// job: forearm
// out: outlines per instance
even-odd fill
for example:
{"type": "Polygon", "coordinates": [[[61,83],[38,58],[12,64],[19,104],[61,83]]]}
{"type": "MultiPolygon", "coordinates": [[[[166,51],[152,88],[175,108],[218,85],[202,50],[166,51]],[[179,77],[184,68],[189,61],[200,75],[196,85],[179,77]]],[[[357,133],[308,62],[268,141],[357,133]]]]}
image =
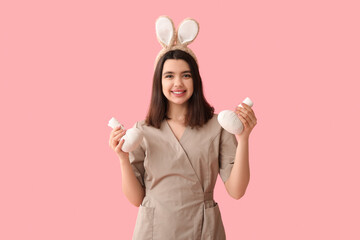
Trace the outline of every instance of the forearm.
{"type": "Polygon", "coordinates": [[[226,188],[230,196],[236,199],[240,199],[245,193],[250,179],[249,156],[249,141],[248,137],[239,138],[233,167],[230,175],[228,179],[225,183],[226,188]]]}
{"type": "Polygon", "coordinates": [[[133,171],[129,160],[127,159],[120,159],[121,170],[122,176],[122,190],[124,194],[130,202],[134,205],[138,207],[141,203],[145,195],[145,193],[144,189],[139,182],[135,175],[134,171],[133,171]]]}

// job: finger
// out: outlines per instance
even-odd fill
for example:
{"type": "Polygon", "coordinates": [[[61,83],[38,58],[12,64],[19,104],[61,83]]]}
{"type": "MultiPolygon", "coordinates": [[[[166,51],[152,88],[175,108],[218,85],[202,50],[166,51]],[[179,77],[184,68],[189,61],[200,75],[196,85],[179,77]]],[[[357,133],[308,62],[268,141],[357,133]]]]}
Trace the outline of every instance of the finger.
{"type": "Polygon", "coordinates": [[[241,103],[241,106],[246,107],[246,106],[249,107],[246,103],[241,103]]]}
{"type": "Polygon", "coordinates": [[[109,140],[109,144],[112,149],[113,147],[114,143],[113,145],[114,138],[118,135],[117,128],[116,126],[111,132],[110,135],[109,140]]]}
{"type": "Polygon", "coordinates": [[[122,134],[121,134],[117,136],[113,139],[113,143],[114,147],[118,146],[119,143],[124,135],[122,134]]]}
{"type": "Polygon", "coordinates": [[[247,105],[243,104],[244,107],[240,107],[239,105],[238,109],[240,110],[241,109],[245,110],[249,112],[253,112],[252,108],[247,105]]]}
{"type": "Polygon", "coordinates": [[[237,108],[236,106],[236,110],[239,111],[244,110],[249,111],[252,109],[249,110],[246,108],[238,106],[237,108]]]}
{"type": "Polygon", "coordinates": [[[243,105],[246,105],[248,108],[249,106],[245,104],[243,103],[242,102],[240,107],[240,105],[236,106],[236,109],[241,109],[245,108],[248,109],[243,105]],[[244,107],[241,107],[242,106],[244,107]]]}
{"type": "Polygon", "coordinates": [[[121,131],[120,131],[118,132],[117,132],[110,136],[109,142],[110,146],[114,146],[115,144],[115,147],[118,143],[119,138],[120,138],[125,134],[121,131]]]}
{"type": "Polygon", "coordinates": [[[122,133],[121,133],[115,137],[113,138],[117,141],[118,141],[127,133],[124,132],[122,133]]]}
{"type": "Polygon", "coordinates": [[[113,149],[117,146],[119,142],[119,138],[121,138],[121,135],[119,134],[115,136],[111,139],[111,144],[113,149]]]}
{"type": "Polygon", "coordinates": [[[241,121],[245,127],[248,127],[249,125],[246,119],[240,114],[238,116],[241,121]]]}
{"type": "Polygon", "coordinates": [[[243,109],[244,110],[241,110],[239,114],[243,117],[248,121],[251,121],[251,119],[248,114],[248,111],[243,109]]]}
{"type": "Polygon", "coordinates": [[[118,143],[119,142],[113,139],[109,142],[110,147],[114,150],[118,143]]]}
{"type": "Polygon", "coordinates": [[[118,126],[114,128],[113,129],[110,134],[110,138],[111,137],[115,135],[120,131],[122,130],[121,127],[122,126],[118,126]]]}
{"type": "Polygon", "coordinates": [[[256,122],[256,118],[254,113],[252,110],[251,112],[245,109],[242,109],[241,112],[245,113],[247,117],[247,119],[248,119],[252,122],[256,122]]]}
{"type": "Polygon", "coordinates": [[[251,121],[254,127],[257,123],[257,120],[255,116],[252,116],[251,121]]]}
{"type": "Polygon", "coordinates": [[[122,147],[125,141],[125,139],[121,139],[121,140],[118,145],[117,145],[115,149],[116,151],[121,150],[119,151],[123,152],[122,149],[122,147]]]}
{"type": "Polygon", "coordinates": [[[236,106],[236,108],[234,109],[239,110],[244,108],[240,106],[236,106]]]}
{"type": "Polygon", "coordinates": [[[122,134],[126,132],[126,130],[124,129],[121,129],[117,130],[115,133],[114,131],[113,137],[115,137],[119,135],[120,134],[122,134]]]}
{"type": "Polygon", "coordinates": [[[250,110],[252,108],[250,106],[244,103],[241,103],[242,106],[247,109],[250,110]]]}
{"type": "Polygon", "coordinates": [[[125,129],[123,130],[124,129],[120,129],[114,133],[110,138],[110,142],[116,141],[115,142],[119,140],[119,138],[120,138],[126,134],[126,130],[125,129]]]}
{"type": "Polygon", "coordinates": [[[122,128],[121,127],[120,125],[115,127],[112,129],[113,132],[118,130],[122,128]]]}
{"type": "MultiPolygon", "coordinates": [[[[240,107],[236,107],[235,112],[239,112],[244,110],[244,108],[240,107]]],[[[245,110],[247,111],[246,108],[245,110]]]]}
{"type": "Polygon", "coordinates": [[[247,122],[250,127],[252,128],[256,125],[257,121],[256,117],[252,116],[254,115],[250,113],[251,114],[247,115],[243,112],[242,111],[240,115],[245,119],[246,119],[247,122]]]}
{"type": "Polygon", "coordinates": [[[126,129],[122,129],[121,126],[117,126],[119,127],[114,128],[112,132],[114,133],[119,132],[124,130],[126,129]]]}
{"type": "MultiPolygon", "coordinates": [[[[249,112],[253,112],[253,109],[248,105],[244,103],[240,104],[242,105],[244,109],[248,110],[249,112]]],[[[240,108],[241,108],[241,107],[240,106],[240,108]]]]}

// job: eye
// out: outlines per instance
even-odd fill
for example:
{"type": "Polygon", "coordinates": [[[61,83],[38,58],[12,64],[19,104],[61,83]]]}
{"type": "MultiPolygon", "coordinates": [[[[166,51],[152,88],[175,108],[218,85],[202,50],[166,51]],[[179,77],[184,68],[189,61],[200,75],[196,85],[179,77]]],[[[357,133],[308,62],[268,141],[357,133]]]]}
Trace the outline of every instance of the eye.
{"type": "Polygon", "coordinates": [[[184,77],[187,78],[191,78],[191,74],[185,74],[184,77]]]}
{"type": "Polygon", "coordinates": [[[173,76],[171,75],[165,75],[165,78],[171,78],[173,76]]]}

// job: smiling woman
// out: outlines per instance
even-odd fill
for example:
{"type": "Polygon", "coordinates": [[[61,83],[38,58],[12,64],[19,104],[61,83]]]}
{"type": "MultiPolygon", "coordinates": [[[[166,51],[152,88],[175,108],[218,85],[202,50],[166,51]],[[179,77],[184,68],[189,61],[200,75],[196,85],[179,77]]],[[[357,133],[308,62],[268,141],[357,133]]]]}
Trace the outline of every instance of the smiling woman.
{"type": "MultiPolygon", "coordinates": [[[[136,122],[134,127],[143,133],[143,139],[139,146],[127,155],[121,151],[123,140],[115,150],[119,156],[122,170],[123,192],[132,204],[139,207],[138,215],[134,229],[133,240],[157,239],[172,240],[180,239],[225,240],[226,236],[218,204],[214,199],[213,193],[217,178],[219,173],[230,196],[237,200],[244,194],[249,180],[249,176],[247,135],[236,137],[222,128],[218,122],[214,109],[207,101],[204,96],[202,82],[195,54],[186,46],[195,39],[198,31],[198,25],[194,20],[188,19],[183,22],[178,29],[178,34],[175,34],[172,22],[168,17],[160,17],[156,23],[158,38],[164,47],[158,55],[155,62],[151,100],[146,119],[136,122]],[[175,36],[179,36],[176,43],[175,36]]],[[[124,133],[117,130],[112,133],[110,140],[115,146],[124,133]]],[[[240,110],[244,118],[254,113],[248,109],[240,110]]],[[[246,134],[249,134],[253,126],[244,123],[246,134]]]]}
{"type": "Polygon", "coordinates": [[[213,191],[219,171],[224,183],[229,178],[235,158],[237,142],[234,136],[221,128],[214,113],[214,109],[206,100],[203,93],[202,82],[196,61],[191,55],[181,50],[178,49],[166,52],[159,60],[154,72],[151,102],[146,120],[137,122],[136,127],[144,133],[144,139],[139,148],[130,153],[129,157],[133,170],[144,189],[144,196],[141,202],[137,220],[134,231],[134,239],[146,239],[149,233],[154,237],[149,239],[190,239],[212,239],[225,240],[225,232],[218,204],[213,200],[213,191]]]}

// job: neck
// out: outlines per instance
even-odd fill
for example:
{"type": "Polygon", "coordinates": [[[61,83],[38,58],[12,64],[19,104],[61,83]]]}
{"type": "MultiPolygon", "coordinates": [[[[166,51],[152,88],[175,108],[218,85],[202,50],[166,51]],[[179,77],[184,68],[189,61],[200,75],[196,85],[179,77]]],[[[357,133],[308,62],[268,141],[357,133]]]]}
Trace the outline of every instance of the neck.
{"type": "Polygon", "coordinates": [[[170,103],[168,107],[167,116],[172,120],[177,121],[184,122],[186,114],[187,114],[187,104],[177,105],[179,104],[172,104],[170,103]]]}

